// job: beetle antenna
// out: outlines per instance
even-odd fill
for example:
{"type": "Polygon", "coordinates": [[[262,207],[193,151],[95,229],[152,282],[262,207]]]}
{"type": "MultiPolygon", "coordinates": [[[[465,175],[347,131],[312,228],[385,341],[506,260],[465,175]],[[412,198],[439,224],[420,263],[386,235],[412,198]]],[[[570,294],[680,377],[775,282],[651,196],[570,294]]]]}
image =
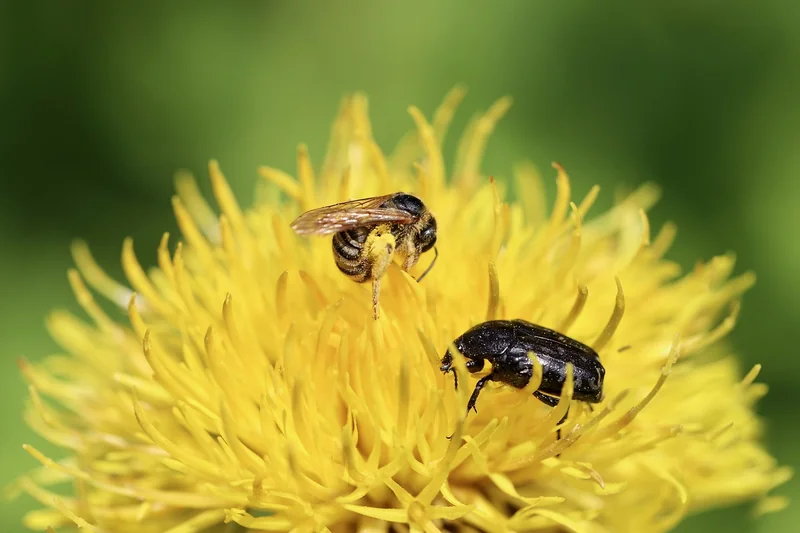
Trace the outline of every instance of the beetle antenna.
{"type": "Polygon", "coordinates": [[[428,274],[433,267],[436,262],[438,258],[438,249],[435,245],[434,248],[435,255],[432,261],[425,271],[416,279],[417,282],[421,282],[424,277],[428,274]]]}

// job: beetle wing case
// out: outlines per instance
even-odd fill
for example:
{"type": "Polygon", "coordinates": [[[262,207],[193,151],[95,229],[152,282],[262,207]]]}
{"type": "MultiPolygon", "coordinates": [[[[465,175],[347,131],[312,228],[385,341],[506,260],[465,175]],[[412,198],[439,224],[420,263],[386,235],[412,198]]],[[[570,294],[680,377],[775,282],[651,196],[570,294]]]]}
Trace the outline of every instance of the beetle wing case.
{"type": "Polygon", "coordinates": [[[566,366],[570,363],[573,367],[574,390],[573,398],[580,401],[597,402],[603,400],[602,388],[605,371],[596,352],[590,347],[560,333],[522,320],[514,320],[518,341],[535,353],[543,367],[543,380],[539,390],[546,393],[560,395],[566,378],[566,366]]]}
{"type": "Polygon", "coordinates": [[[515,328],[512,321],[496,320],[481,323],[473,327],[456,339],[455,344],[458,349],[467,358],[483,357],[490,357],[504,354],[515,342],[515,328]]]}

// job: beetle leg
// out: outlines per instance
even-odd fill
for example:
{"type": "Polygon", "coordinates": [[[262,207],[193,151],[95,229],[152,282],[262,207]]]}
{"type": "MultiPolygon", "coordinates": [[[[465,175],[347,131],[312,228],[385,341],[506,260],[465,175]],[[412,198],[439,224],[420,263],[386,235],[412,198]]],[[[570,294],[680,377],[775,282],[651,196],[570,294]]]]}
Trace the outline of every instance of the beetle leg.
{"type": "MultiPolygon", "coordinates": [[[[570,408],[568,406],[567,410],[564,415],[559,421],[559,422],[556,424],[560,426],[566,419],[569,413],[570,408]]],[[[559,426],[557,429],[557,440],[561,440],[561,429],[559,426]]]]}
{"type": "Polygon", "coordinates": [[[475,373],[480,371],[484,368],[485,362],[484,357],[479,359],[467,359],[466,364],[467,370],[471,373],[475,373]]]}
{"type": "Polygon", "coordinates": [[[537,390],[533,392],[533,396],[542,402],[551,407],[556,407],[559,401],[559,398],[547,395],[537,390]]]}
{"type": "MultiPolygon", "coordinates": [[[[569,406],[568,408],[561,420],[558,423],[558,425],[562,424],[566,419],[569,413],[569,406]]],[[[561,440],[561,428],[557,428],[557,440],[561,440]]],[[[583,404],[585,405],[589,408],[590,412],[594,412],[594,410],[591,404],[587,403],[583,404]]],[[[560,456],[560,454],[559,453],[556,457],[560,456]]]]}
{"type": "MultiPolygon", "coordinates": [[[[552,396],[549,396],[538,391],[534,391],[533,394],[536,398],[547,405],[551,407],[556,407],[560,399],[552,396]]],[[[557,425],[562,424],[566,419],[569,413],[569,406],[563,417],[559,421],[557,425]]],[[[557,440],[561,440],[561,428],[557,428],[557,440]]]]}
{"type": "Polygon", "coordinates": [[[469,413],[470,409],[474,410],[477,414],[477,411],[475,405],[477,401],[479,394],[486,382],[493,378],[492,373],[478,380],[476,384],[467,406],[467,413],[469,413]]]}
{"type": "MultiPolygon", "coordinates": [[[[475,405],[477,401],[479,394],[486,382],[493,378],[492,374],[489,374],[478,380],[471,396],[468,402],[467,409],[467,416],[471,408],[473,410],[477,413],[475,405]]],[[[457,373],[455,369],[453,369],[454,377],[455,375],[457,380],[457,373]]],[[[452,434],[446,438],[449,440],[452,438],[452,434]]]]}

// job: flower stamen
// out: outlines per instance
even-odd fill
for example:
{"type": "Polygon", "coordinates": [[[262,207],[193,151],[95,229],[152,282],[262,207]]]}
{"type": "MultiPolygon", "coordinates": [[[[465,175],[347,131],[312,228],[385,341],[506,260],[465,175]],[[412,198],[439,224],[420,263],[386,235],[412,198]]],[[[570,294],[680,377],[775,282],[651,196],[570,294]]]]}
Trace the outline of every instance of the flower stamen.
{"type": "Polygon", "coordinates": [[[105,273],[96,262],[90,251],[88,245],[84,242],[79,240],[74,242],[71,247],[72,256],[78,269],[85,279],[87,284],[109,300],[124,308],[127,304],[131,296],[132,290],[117,282],[105,273]]]}
{"type": "Polygon", "coordinates": [[[496,265],[493,261],[489,261],[488,265],[489,279],[489,298],[487,312],[486,316],[488,320],[493,320],[497,317],[498,309],[500,302],[500,293],[499,278],[496,265]]]}
{"type": "Polygon", "coordinates": [[[428,121],[418,108],[409,108],[412,129],[388,160],[373,137],[366,96],[344,98],[323,165],[315,170],[305,144],[296,148],[296,177],[263,166],[255,207],[242,211],[216,161],[208,169],[217,208],[205,200],[188,172],[177,174],[174,210],[183,235],[171,254],[168,233],[161,234],[156,269],[138,262],[131,239],[125,239],[120,260],[128,280],[125,287],[104,274],[81,241],[72,245],[77,268],[67,278],[88,320],[60,311],[48,317],[47,328],[65,352],[36,363],[19,362],[29,390],[25,419],[36,433],[67,449],[68,457],[56,463],[28,445],[24,448],[43,465],[5,490],[6,494],[28,493],[43,505],[24,519],[28,527],[79,527],[99,533],[139,530],[187,533],[226,528],[281,532],[458,533],[567,530],[582,533],[666,530],[690,512],[728,501],[762,497],[759,511],[775,510],[785,502],[765,495],[792,475],[762,450],[753,402],[766,393],[766,384],[755,383],[758,365],[741,380],[727,344],[720,342],[736,324],[741,295],[756,280],[750,272],[734,278],[734,255],[716,257],[680,279],[678,265],[661,259],[675,236],[674,225],[666,223],[651,244],[648,211],[660,193],[652,183],[637,188],[607,213],[586,218],[600,191],[595,185],[579,203],[571,201],[571,183],[563,167],[555,162],[557,195],[548,217],[541,178],[530,163],[513,169],[521,204],[506,201],[504,183],[480,177],[482,156],[491,132],[511,102],[505,97],[472,121],[459,143],[454,175],[447,179],[441,146],[464,91],[455,87],[428,121]],[[328,239],[301,239],[290,226],[298,210],[401,191],[418,196],[436,217],[438,262],[425,284],[391,260],[396,243],[372,239],[366,251],[381,285],[380,320],[371,320],[369,284],[354,283],[337,271],[328,239]],[[581,360],[565,360],[564,354],[532,353],[517,382],[502,349],[519,357],[519,339],[495,339],[490,363],[472,374],[452,341],[484,318],[489,320],[523,318],[568,333],[601,353],[605,374],[587,375],[581,360]],[[478,379],[504,377],[481,400],[481,414],[467,416],[466,405],[478,379]],[[543,383],[566,379],[552,408],[533,395],[543,383]],[[104,312],[97,293],[128,311],[125,323],[104,312]],[[602,297],[615,273],[616,300],[610,317],[602,297]],[[581,400],[588,389],[602,392],[597,413],[581,400]],[[458,388],[440,368],[448,347],[458,388]],[[72,482],[73,499],[41,488],[72,482]],[[566,366],[566,376],[551,375],[547,356],[566,366]],[[624,387],[642,391],[631,402],[624,387]]]}
{"type": "Polygon", "coordinates": [[[574,268],[581,246],[581,218],[577,206],[572,202],[570,202],[570,207],[572,211],[571,217],[574,227],[568,247],[561,261],[555,277],[555,282],[556,286],[561,286],[568,272],[574,268]]]}
{"type": "Polygon", "coordinates": [[[566,334],[580,315],[585,305],[588,298],[588,288],[582,284],[578,286],[578,292],[569,313],[560,324],[557,329],[564,334],[566,334]]]}
{"type": "Polygon", "coordinates": [[[615,280],[617,287],[617,292],[614,309],[604,329],[594,342],[591,347],[599,354],[615,333],[618,326],[621,321],[625,311],[625,299],[620,278],[615,275],[615,280]]]}
{"type": "Polygon", "coordinates": [[[457,149],[456,162],[453,174],[455,181],[460,183],[467,190],[473,189],[477,184],[480,171],[480,165],[488,140],[496,125],[510,108],[513,100],[509,97],[502,97],[492,104],[486,113],[471,120],[467,132],[462,138],[457,149]]]}
{"type": "Polygon", "coordinates": [[[680,338],[677,334],[674,338],[667,360],[661,371],[660,375],[656,383],[648,394],[637,404],[621,417],[604,429],[603,438],[619,432],[633,421],[636,417],[652,400],[663,386],[672,371],[672,367],[678,359],[680,354],[680,338]]]}

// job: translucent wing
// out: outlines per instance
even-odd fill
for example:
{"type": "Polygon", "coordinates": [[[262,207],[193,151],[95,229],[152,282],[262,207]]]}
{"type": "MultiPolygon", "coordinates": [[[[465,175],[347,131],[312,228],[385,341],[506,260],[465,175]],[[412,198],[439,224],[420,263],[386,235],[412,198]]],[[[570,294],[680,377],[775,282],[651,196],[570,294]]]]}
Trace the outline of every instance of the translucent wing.
{"type": "Polygon", "coordinates": [[[322,235],[331,234],[362,226],[390,222],[412,223],[416,217],[405,211],[393,208],[379,207],[385,202],[397,194],[390,194],[382,196],[354,200],[318,208],[307,212],[299,216],[291,225],[295,232],[302,235],[322,235]]]}

